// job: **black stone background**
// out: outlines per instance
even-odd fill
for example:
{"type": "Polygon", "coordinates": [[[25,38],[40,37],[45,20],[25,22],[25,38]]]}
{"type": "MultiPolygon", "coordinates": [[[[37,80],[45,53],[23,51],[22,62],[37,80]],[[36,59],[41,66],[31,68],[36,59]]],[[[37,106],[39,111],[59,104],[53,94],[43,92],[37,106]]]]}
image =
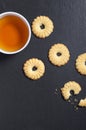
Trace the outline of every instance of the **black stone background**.
{"type": "Polygon", "coordinates": [[[82,53],[86,52],[86,0],[0,0],[0,13],[7,11],[15,11],[25,16],[27,20],[31,23],[36,16],[43,15],[47,15],[53,20],[55,28],[53,33],[49,37],[45,39],[41,39],[37,38],[32,34],[31,40],[27,48],[21,52],[15,55],[8,55],[0,54],[0,130],[86,130],[86,108],[80,108],[76,111],[73,105],[63,100],[62,96],[61,98],[60,88],[63,87],[64,83],[70,80],[74,80],[78,82],[82,86],[82,90],[80,94],[76,96],[78,99],[86,97],[86,77],[81,75],[76,71],[75,66],[75,60],[78,55],[82,53]],[[61,42],[68,46],[70,51],[71,55],[70,61],[66,65],[61,67],[57,67],[51,64],[48,60],[48,51],[52,44],[61,42]],[[36,81],[32,81],[25,77],[22,70],[23,64],[26,60],[33,57],[41,58],[45,64],[46,68],[46,72],[44,76],[40,79],[36,81]],[[58,90],[58,95],[54,94],[56,87],[58,90]]]}

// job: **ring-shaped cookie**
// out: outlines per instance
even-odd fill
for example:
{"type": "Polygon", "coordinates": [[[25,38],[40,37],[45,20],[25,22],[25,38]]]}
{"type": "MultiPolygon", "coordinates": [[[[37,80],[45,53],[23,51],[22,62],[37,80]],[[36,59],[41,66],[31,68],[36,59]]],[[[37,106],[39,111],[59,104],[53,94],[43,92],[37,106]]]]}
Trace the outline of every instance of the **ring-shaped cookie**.
{"type": "Polygon", "coordinates": [[[65,83],[63,88],[61,88],[61,92],[63,97],[64,97],[65,100],[68,100],[69,99],[71,95],[71,91],[73,91],[75,95],[79,94],[80,90],[81,92],[81,87],[77,82],[73,81],[68,81],[70,82],[65,83]]]}
{"type": "Polygon", "coordinates": [[[49,51],[49,55],[48,56],[51,63],[57,66],[61,66],[64,65],[69,61],[70,55],[68,48],[63,44],[61,43],[56,43],[58,44],[54,44],[53,47],[52,45],[49,51]]]}
{"type": "Polygon", "coordinates": [[[80,54],[76,60],[76,68],[79,73],[83,75],[86,75],[86,53],[82,53],[84,54],[80,54]]]}
{"type": "Polygon", "coordinates": [[[23,69],[26,76],[31,79],[36,80],[40,78],[44,75],[45,70],[45,66],[43,62],[40,60],[36,58],[34,58],[27,60],[24,64],[23,69]]]}
{"type": "Polygon", "coordinates": [[[53,32],[54,26],[52,21],[49,17],[45,16],[39,16],[37,17],[36,17],[32,23],[32,30],[35,35],[40,38],[44,38],[47,37],[53,32]]]}

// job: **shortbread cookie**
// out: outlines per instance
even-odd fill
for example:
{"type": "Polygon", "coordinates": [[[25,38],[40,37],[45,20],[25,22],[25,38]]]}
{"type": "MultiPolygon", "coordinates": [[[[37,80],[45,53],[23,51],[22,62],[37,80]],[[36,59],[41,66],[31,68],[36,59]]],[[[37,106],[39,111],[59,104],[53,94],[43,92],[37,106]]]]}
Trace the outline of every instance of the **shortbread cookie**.
{"type": "Polygon", "coordinates": [[[70,82],[65,83],[63,88],[61,88],[61,92],[63,97],[64,97],[65,100],[68,100],[69,99],[71,95],[70,91],[73,91],[75,95],[79,94],[80,90],[81,92],[81,87],[77,82],[73,81],[68,81],[70,82]]]}
{"type": "Polygon", "coordinates": [[[54,44],[53,47],[52,45],[49,51],[49,56],[48,54],[50,62],[55,65],[57,66],[61,66],[64,65],[69,61],[70,55],[68,48],[63,44],[61,43],[56,43],[58,44],[54,44]]]}
{"type": "Polygon", "coordinates": [[[23,69],[26,76],[31,79],[36,80],[40,78],[44,75],[45,70],[45,66],[43,62],[40,60],[36,58],[34,58],[27,60],[24,64],[24,65],[23,69]]]}
{"type": "Polygon", "coordinates": [[[78,106],[82,107],[86,107],[86,97],[85,99],[81,99],[78,105],[78,106]]]}
{"type": "Polygon", "coordinates": [[[37,17],[36,17],[32,23],[32,30],[35,35],[40,38],[44,38],[47,37],[53,32],[54,26],[52,21],[49,17],[45,16],[39,16],[37,17]]]}
{"type": "Polygon", "coordinates": [[[82,53],[84,54],[79,55],[77,59],[76,60],[76,68],[79,73],[83,75],[86,75],[86,53],[82,53]]]}

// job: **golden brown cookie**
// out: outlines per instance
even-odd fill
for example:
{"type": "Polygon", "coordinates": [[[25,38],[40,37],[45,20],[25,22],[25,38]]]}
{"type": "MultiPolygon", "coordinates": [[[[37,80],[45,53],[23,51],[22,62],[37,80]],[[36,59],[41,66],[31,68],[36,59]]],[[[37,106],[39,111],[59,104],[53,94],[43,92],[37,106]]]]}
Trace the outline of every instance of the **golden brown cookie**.
{"type": "Polygon", "coordinates": [[[36,58],[34,58],[27,60],[24,64],[24,65],[23,69],[26,76],[31,79],[36,80],[40,78],[44,75],[45,70],[45,66],[43,62],[40,60],[36,58]]]}
{"type": "Polygon", "coordinates": [[[79,55],[77,59],[76,60],[76,68],[79,73],[83,75],[86,75],[86,53],[82,53],[84,54],[79,55]]]}
{"type": "Polygon", "coordinates": [[[35,35],[40,38],[44,38],[47,37],[53,32],[54,26],[52,21],[49,17],[45,16],[39,16],[37,17],[36,17],[32,23],[32,30],[35,35]]]}
{"type": "Polygon", "coordinates": [[[85,99],[81,99],[78,105],[78,106],[82,107],[86,107],[86,97],[85,99]]]}
{"type": "Polygon", "coordinates": [[[54,44],[53,47],[52,45],[49,51],[49,55],[48,56],[51,63],[57,66],[61,66],[64,65],[69,61],[70,55],[68,48],[63,44],[61,43],[56,43],[58,44],[54,44]]]}
{"type": "Polygon", "coordinates": [[[73,91],[76,96],[77,93],[78,95],[81,90],[81,86],[76,82],[74,81],[70,81],[66,83],[65,83],[63,88],[61,88],[61,92],[63,97],[64,97],[65,100],[68,100],[71,95],[70,91],[73,91]]]}

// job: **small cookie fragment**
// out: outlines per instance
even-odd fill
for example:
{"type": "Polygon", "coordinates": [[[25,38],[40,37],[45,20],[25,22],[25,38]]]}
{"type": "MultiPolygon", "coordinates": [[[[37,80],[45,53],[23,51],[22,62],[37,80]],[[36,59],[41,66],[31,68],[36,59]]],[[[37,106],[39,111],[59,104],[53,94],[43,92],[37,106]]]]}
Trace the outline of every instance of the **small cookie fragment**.
{"type": "Polygon", "coordinates": [[[52,21],[49,17],[45,16],[39,16],[37,17],[36,17],[32,23],[32,30],[35,35],[40,38],[44,38],[47,37],[53,32],[54,26],[52,21]]]}
{"type": "Polygon", "coordinates": [[[40,60],[36,58],[34,58],[27,60],[24,64],[23,69],[26,76],[31,79],[36,80],[40,78],[44,75],[45,70],[45,66],[43,62],[40,60]]]}
{"type": "Polygon", "coordinates": [[[70,91],[73,91],[76,96],[77,93],[78,95],[81,90],[81,86],[76,82],[74,81],[70,81],[66,83],[65,83],[63,88],[61,88],[61,92],[63,97],[64,97],[65,100],[68,100],[69,99],[71,95],[70,91]]]}
{"type": "Polygon", "coordinates": [[[53,47],[52,45],[49,51],[49,55],[48,56],[51,63],[57,66],[61,66],[64,65],[69,61],[70,55],[68,48],[63,44],[61,43],[56,43],[58,44],[54,44],[53,47]]]}
{"type": "Polygon", "coordinates": [[[81,99],[78,105],[78,106],[82,107],[86,107],[86,97],[85,99],[81,99]]]}
{"type": "Polygon", "coordinates": [[[77,105],[76,107],[75,105],[74,107],[77,112],[78,109],[77,105]]]}
{"type": "Polygon", "coordinates": [[[74,102],[78,102],[78,98],[77,100],[75,97],[74,102]]]}
{"type": "Polygon", "coordinates": [[[76,60],[76,68],[79,73],[83,75],[86,75],[86,53],[82,53],[84,54],[80,54],[76,60]]]}

